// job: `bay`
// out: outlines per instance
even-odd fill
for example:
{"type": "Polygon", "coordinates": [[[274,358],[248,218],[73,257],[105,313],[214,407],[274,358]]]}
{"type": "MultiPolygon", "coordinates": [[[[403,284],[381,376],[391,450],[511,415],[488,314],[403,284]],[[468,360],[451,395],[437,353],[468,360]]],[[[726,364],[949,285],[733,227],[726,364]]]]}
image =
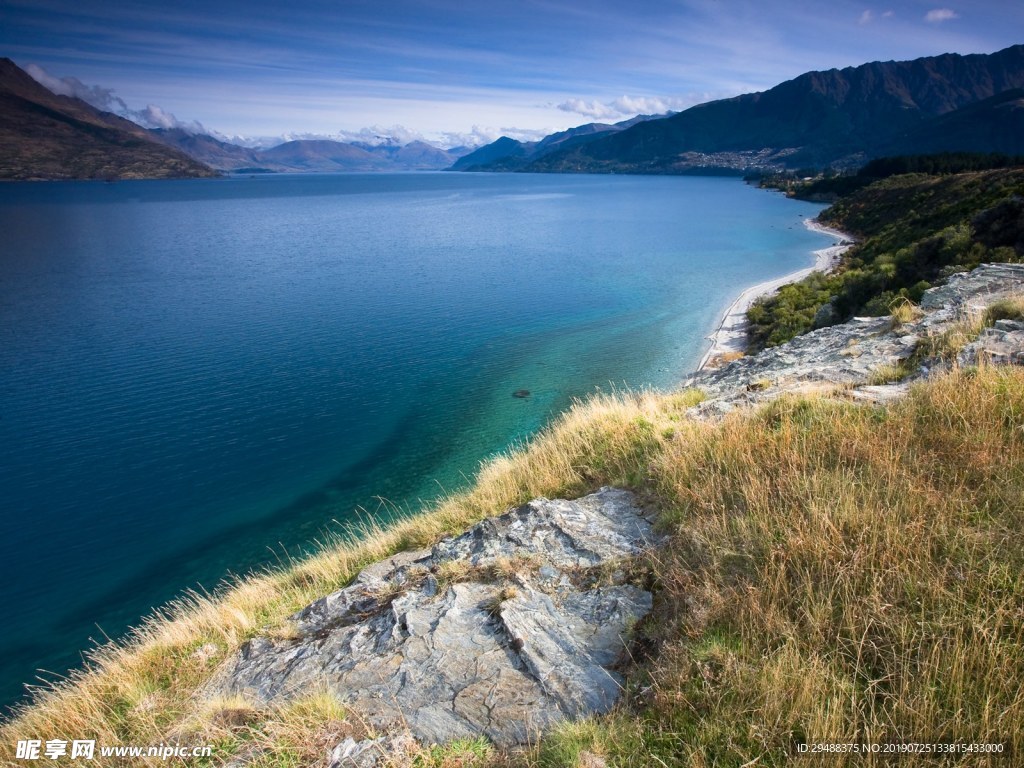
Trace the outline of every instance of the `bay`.
{"type": "Polygon", "coordinates": [[[0,702],[13,702],[40,668],[58,674],[75,665],[91,642],[116,635],[188,587],[214,588],[224,577],[296,556],[340,521],[414,511],[440,494],[465,487],[483,460],[524,441],[578,397],[608,387],[672,387],[697,364],[721,312],[742,288],[806,266],[824,241],[801,224],[821,208],[720,178],[429,174],[269,176],[190,181],[0,185],[0,604],[7,630],[0,638],[0,702]]]}

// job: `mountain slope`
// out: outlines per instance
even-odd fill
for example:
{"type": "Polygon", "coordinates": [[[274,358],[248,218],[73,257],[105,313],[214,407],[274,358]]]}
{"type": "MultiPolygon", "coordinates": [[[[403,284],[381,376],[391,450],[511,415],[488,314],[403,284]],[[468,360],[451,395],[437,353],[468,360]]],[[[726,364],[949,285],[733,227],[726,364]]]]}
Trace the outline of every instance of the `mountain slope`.
{"type": "Polygon", "coordinates": [[[341,142],[326,140],[298,140],[288,142],[260,152],[259,156],[264,164],[279,164],[291,170],[314,171],[370,171],[387,169],[389,165],[387,160],[358,147],[341,142]]]}
{"type": "Polygon", "coordinates": [[[387,160],[391,165],[393,170],[443,170],[449,168],[465,151],[444,150],[419,140],[415,140],[403,145],[393,141],[374,145],[357,143],[353,145],[387,160]]]}
{"type": "Polygon", "coordinates": [[[199,161],[219,170],[232,171],[244,168],[256,168],[262,165],[258,150],[240,146],[219,140],[206,134],[192,134],[180,128],[171,129],[152,129],[148,132],[156,140],[168,146],[178,149],[199,161]]]}
{"type": "Polygon", "coordinates": [[[0,179],[108,179],[198,177],[215,176],[215,172],[182,152],[154,141],[145,129],[113,114],[101,112],[79,99],[54,94],[38,83],[9,59],[0,60],[0,179]]]}
{"type": "Polygon", "coordinates": [[[952,151],[970,152],[999,153],[1013,156],[1024,155],[1024,89],[1017,88],[999,94],[993,97],[940,116],[896,139],[884,154],[903,155],[952,151]]]}
{"type": "Polygon", "coordinates": [[[451,166],[451,170],[463,171],[470,170],[496,170],[498,165],[519,167],[526,164],[536,146],[536,142],[523,142],[503,136],[493,142],[478,148],[459,159],[451,166]]]}
{"type": "Polygon", "coordinates": [[[549,135],[537,142],[523,142],[504,136],[464,156],[452,165],[451,170],[496,171],[518,170],[547,155],[601,139],[609,134],[625,130],[642,122],[661,119],[666,115],[639,115],[628,120],[613,124],[589,123],[549,135]]]}
{"type": "Polygon", "coordinates": [[[831,164],[853,166],[879,154],[901,136],[911,134],[935,118],[1024,85],[1024,44],[989,55],[945,55],[904,62],[876,62],[839,70],[807,73],[767,91],[699,105],[665,119],[646,122],[580,146],[559,151],[531,162],[528,171],[618,171],[670,173],[706,166],[737,168],[821,166],[831,164]]]}

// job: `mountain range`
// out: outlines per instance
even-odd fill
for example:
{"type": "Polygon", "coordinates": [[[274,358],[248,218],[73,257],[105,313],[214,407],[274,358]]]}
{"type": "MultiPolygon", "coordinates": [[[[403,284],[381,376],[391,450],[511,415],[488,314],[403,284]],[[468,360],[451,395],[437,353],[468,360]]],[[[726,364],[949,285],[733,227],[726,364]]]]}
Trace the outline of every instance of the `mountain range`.
{"type": "Polygon", "coordinates": [[[79,98],[54,94],[8,58],[0,59],[0,179],[24,180],[63,179],[107,179],[209,177],[225,172],[258,172],[439,170],[447,168],[470,149],[443,150],[421,141],[406,143],[355,144],[328,140],[297,140],[259,151],[180,129],[146,129],[116,114],[99,110],[79,98]]]}
{"type": "Polygon", "coordinates": [[[1024,45],[1016,45],[996,53],[969,55],[947,54],[901,62],[876,62],[849,68],[807,73],[769,90],[701,104],[664,119],[646,121],[586,143],[562,148],[526,163],[521,169],[538,172],[616,172],[679,173],[723,169],[746,171],[759,168],[858,167],[871,158],[892,154],[967,150],[1024,154],[1024,108],[1019,91],[1024,87],[1024,45]]]}
{"type": "Polygon", "coordinates": [[[443,150],[423,142],[350,143],[328,140],[295,140],[267,149],[251,149],[180,129],[147,130],[117,115],[100,111],[79,99],[53,94],[8,59],[0,59],[0,179],[119,178],[210,176],[222,172],[309,172],[424,170],[643,173],[740,173],[813,167],[856,168],[879,156],[948,151],[996,152],[1024,156],[1024,45],[1016,45],[992,54],[947,54],[900,62],[873,62],[856,67],[809,72],[766,91],[701,104],[671,115],[642,115],[616,124],[588,123],[527,143],[506,136],[480,148],[443,150]]]}
{"type": "Polygon", "coordinates": [[[420,141],[413,141],[404,145],[389,141],[377,144],[353,143],[322,139],[289,141],[267,149],[248,148],[222,141],[208,135],[191,133],[179,128],[171,129],[156,129],[151,132],[156,140],[181,150],[198,160],[218,170],[228,172],[356,172],[432,170],[446,170],[469,149],[444,150],[420,141]]]}

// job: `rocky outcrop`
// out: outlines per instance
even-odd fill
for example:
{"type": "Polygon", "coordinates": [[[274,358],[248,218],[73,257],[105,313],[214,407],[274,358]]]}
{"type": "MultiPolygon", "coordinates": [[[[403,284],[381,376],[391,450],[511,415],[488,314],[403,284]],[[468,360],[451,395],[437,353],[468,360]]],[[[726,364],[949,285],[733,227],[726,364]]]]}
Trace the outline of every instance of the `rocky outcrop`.
{"type": "MultiPolygon", "coordinates": [[[[607,488],[575,501],[539,499],[471,527],[465,534],[439,542],[433,549],[399,554],[362,571],[351,585],[313,603],[292,617],[294,637],[285,641],[261,637],[247,642],[207,688],[207,696],[239,694],[259,702],[281,702],[326,686],[366,722],[379,731],[407,731],[423,743],[439,743],[483,734],[499,745],[523,743],[563,718],[607,711],[619,697],[622,681],[614,669],[632,625],[651,610],[652,595],[629,581],[617,564],[634,557],[655,540],[651,526],[628,491],[607,488]]],[[[351,763],[372,746],[372,742],[339,745],[337,764],[351,763]]]]}
{"type": "MultiPolygon", "coordinates": [[[[701,389],[708,398],[689,412],[697,418],[717,417],[740,406],[767,402],[785,393],[834,392],[855,400],[884,401],[903,393],[911,380],[927,375],[944,363],[923,358],[919,369],[907,372],[902,382],[884,385],[877,382],[889,378],[921,349],[921,342],[928,337],[938,337],[969,317],[978,316],[999,299],[1024,294],[1024,264],[989,264],[967,273],[952,275],[945,285],[928,290],[922,297],[920,318],[897,324],[889,317],[856,318],[850,322],[816,330],[753,356],[741,358],[719,368],[700,371],[683,384],[701,389]]],[[[965,347],[958,357],[960,364],[971,365],[980,361],[1020,363],[1024,358],[1024,334],[1016,321],[1002,319],[965,347]]]]}
{"type": "Polygon", "coordinates": [[[983,330],[977,340],[967,345],[958,356],[958,364],[963,365],[976,365],[983,361],[992,364],[1003,364],[1024,365],[1024,322],[1004,319],[995,321],[994,326],[983,330]]]}

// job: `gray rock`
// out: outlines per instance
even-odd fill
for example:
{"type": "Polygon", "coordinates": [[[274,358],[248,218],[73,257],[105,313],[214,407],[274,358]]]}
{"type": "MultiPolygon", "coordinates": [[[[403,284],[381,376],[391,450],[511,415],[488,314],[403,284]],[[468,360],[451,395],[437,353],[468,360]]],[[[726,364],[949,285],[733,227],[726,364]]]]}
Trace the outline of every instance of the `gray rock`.
{"type": "Polygon", "coordinates": [[[963,366],[984,363],[1000,365],[1024,365],[1024,330],[1017,330],[1012,327],[1022,324],[1011,321],[998,321],[993,328],[986,328],[979,335],[978,339],[966,346],[958,356],[958,363],[963,366]]]}
{"type": "Polygon", "coordinates": [[[633,506],[632,493],[606,487],[597,493],[574,501],[541,499],[532,501],[501,516],[483,521],[461,536],[446,540],[435,546],[431,556],[436,563],[445,560],[467,561],[474,566],[486,565],[500,558],[535,557],[559,568],[592,566],[611,558],[637,554],[651,540],[650,525],[633,506]],[[632,512],[623,515],[623,508],[632,508],[632,512]]]}
{"type": "Polygon", "coordinates": [[[1024,287],[1024,264],[983,264],[970,272],[955,274],[949,277],[945,284],[926,291],[920,303],[921,308],[927,311],[950,310],[956,312],[974,304],[988,305],[998,299],[1014,293],[1019,293],[1024,287]]]}
{"type": "Polygon", "coordinates": [[[329,757],[328,768],[375,768],[387,766],[411,764],[411,760],[407,762],[395,758],[408,757],[416,752],[416,743],[405,730],[396,733],[371,739],[365,739],[358,741],[351,737],[345,739],[332,750],[329,757]]]}
{"type": "Polygon", "coordinates": [[[362,740],[358,742],[351,737],[347,737],[343,742],[335,747],[330,756],[329,768],[374,768],[378,765],[382,747],[383,738],[362,740]]]}
{"type": "Polygon", "coordinates": [[[837,324],[841,319],[833,301],[824,304],[817,310],[813,319],[813,328],[818,329],[831,326],[837,324]]]}
{"type": "MultiPolygon", "coordinates": [[[[261,703],[283,701],[326,686],[370,725],[385,731],[407,730],[426,743],[485,735],[500,745],[524,743],[563,718],[607,711],[619,697],[622,681],[613,668],[624,647],[629,628],[651,610],[652,595],[633,585],[620,583],[595,588],[576,587],[573,573],[585,584],[587,570],[634,556],[656,539],[630,492],[607,488],[575,501],[539,499],[476,525],[462,535],[442,541],[432,549],[397,556],[366,569],[350,586],[317,601],[293,616],[297,640],[253,639],[243,646],[205,690],[208,696],[238,694],[261,703]],[[452,561],[464,563],[469,571],[464,581],[444,586],[439,572],[452,561]],[[501,561],[525,564],[509,581],[495,581],[490,567],[501,561]]],[[[337,766],[373,764],[352,761],[375,748],[345,742],[336,749],[337,766]]]]}
{"type": "MultiPolygon", "coordinates": [[[[923,317],[896,327],[890,317],[860,318],[809,332],[782,345],[731,362],[719,368],[700,371],[684,382],[684,386],[699,388],[706,394],[706,400],[688,411],[693,418],[718,419],[740,406],[766,402],[786,393],[815,393],[840,394],[853,400],[880,403],[906,392],[906,386],[885,388],[873,385],[879,375],[911,358],[923,337],[941,334],[968,314],[981,312],[1000,298],[1024,293],[1024,264],[991,264],[951,276],[946,284],[926,291],[921,302],[923,317]]],[[[1024,331],[1016,321],[999,321],[965,349],[959,359],[960,365],[973,365],[982,360],[997,364],[1024,364],[1024,331]]],[[[943,370],[945,365],[927,359],[911,379],[943,370]]]]}
{"type": "Polygon", "coordinates": [[[997,331],[1006,331],[1010,332],[1015,331],[1024,331],[1024,322],[1007,319],[996,320],[993,326],[997,331]]]}

